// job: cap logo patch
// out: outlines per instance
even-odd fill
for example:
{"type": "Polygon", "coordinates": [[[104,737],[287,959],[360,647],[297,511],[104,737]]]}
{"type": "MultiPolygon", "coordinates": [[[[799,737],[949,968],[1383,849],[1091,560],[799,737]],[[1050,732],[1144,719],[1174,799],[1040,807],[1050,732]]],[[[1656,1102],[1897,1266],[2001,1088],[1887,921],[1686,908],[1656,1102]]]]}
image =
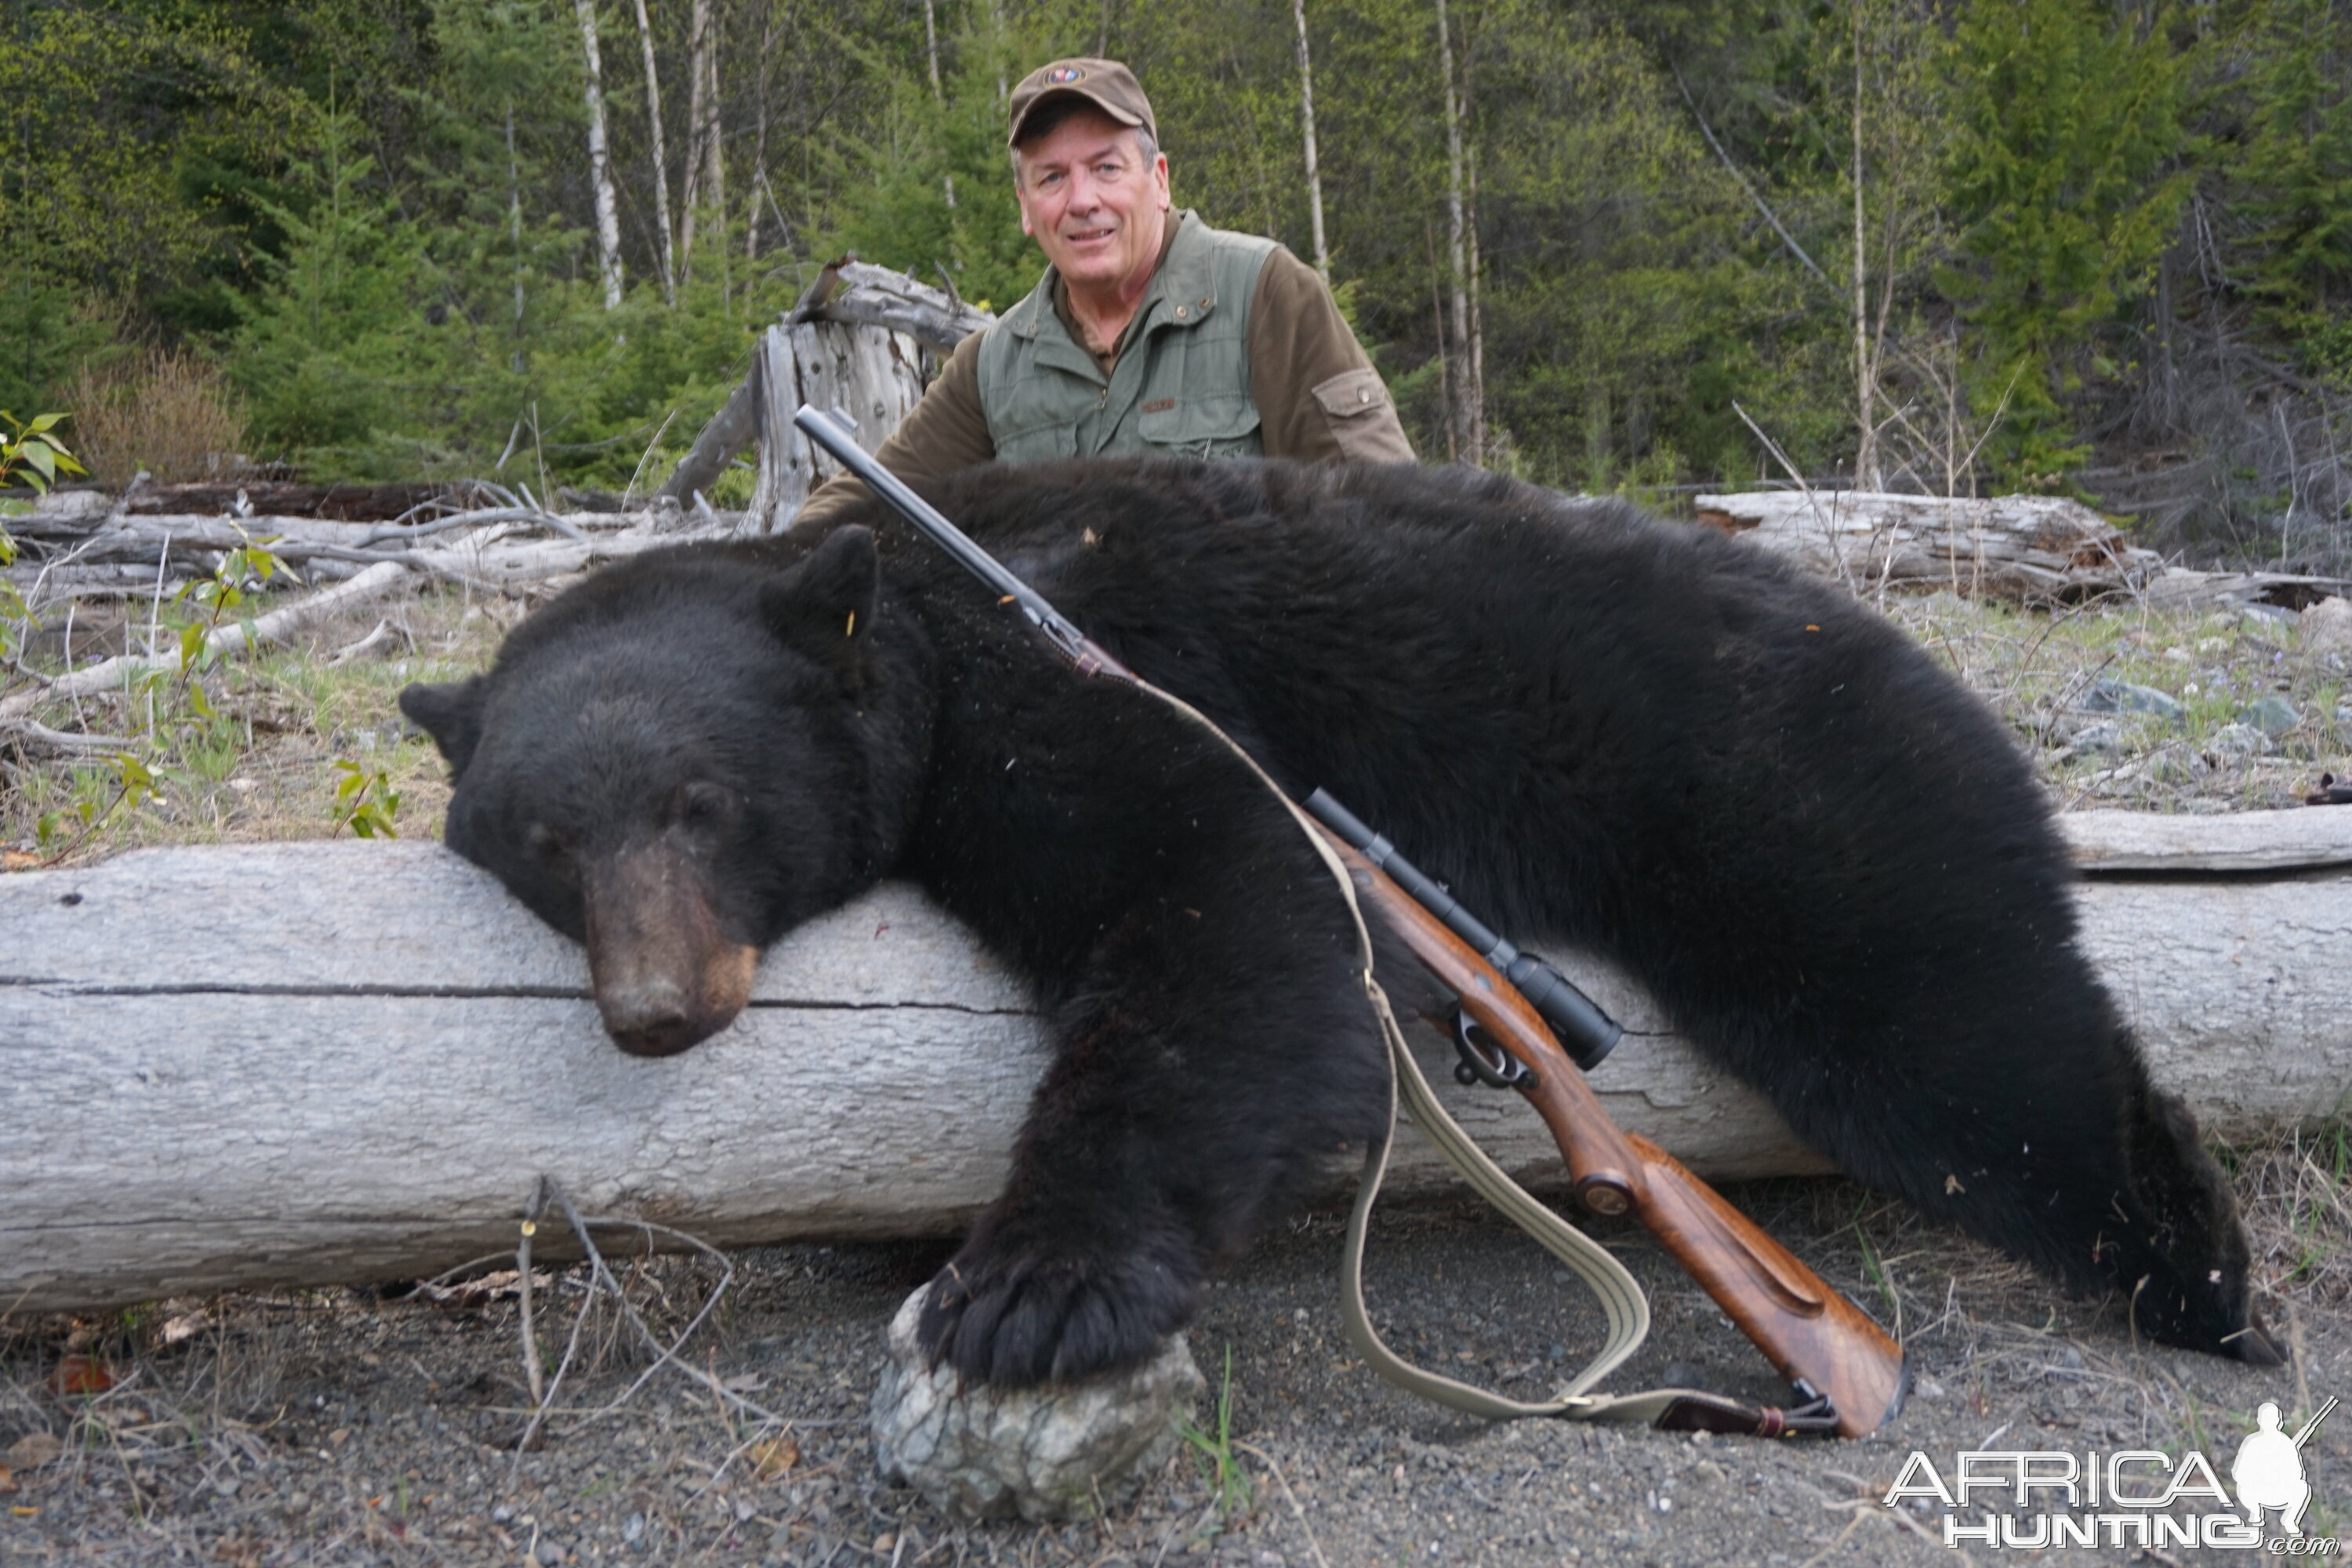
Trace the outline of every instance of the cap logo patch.
{"type": "Polygon", "coordinates": [[[1054,68],[1046,74],[1045,80],[1050,85],[1068,85],[1085,79],[1087,72],[1079,68],[1065,66],[1054,68]]]}

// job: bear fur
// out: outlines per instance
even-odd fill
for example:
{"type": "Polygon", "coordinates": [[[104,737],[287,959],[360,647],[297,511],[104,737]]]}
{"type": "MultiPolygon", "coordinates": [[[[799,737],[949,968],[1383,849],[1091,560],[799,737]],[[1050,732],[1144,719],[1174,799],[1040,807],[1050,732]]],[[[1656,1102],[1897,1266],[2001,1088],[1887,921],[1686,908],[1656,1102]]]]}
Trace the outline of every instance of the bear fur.
{"type": "MultiPolygon", "coordinates": [[[[2035,782],[2001,724],[1901,634],[1839,594],[1721,536],[1464,471],[1148,461],[975,470],[930,488],[929,499],[1133,669],[1206,711],[1294,796],[1325,786],[1501,931],[1602,952],[1641,980],[1683,1031],[1846,1170],[2080,1288],[2120,1289],[2142,1332],[2250,1361],[2277,1358],[2250,1310],[2247,1248],[2230,1192],[2180,1103],[2153,1089],[2130,1033],[2075,946],[2068,865],[2035,782]]],[[[1238,1252],[1336,1146],[1376,1134],[1386,1105],[1385,1061],[1341,894],[1288,814],[1216,739],[1123,683],[1073,673],[1019,616],[877,505],[815,537],[674,548],[606,569],[519,626],[488,674],[401,695],[454,770],[446,840],[588,949],[607,1029],[633,1051],[685,1049],[740,1009],[759,948],[887,876],[916,879],[1036,982],[1060,1045],[1026,1121],[1005,1190],[943,1273],[923,1325],[929,1346],[967,1375],[1012,1385],[1134,1365],[1196,1309],[1212,1269],[1238,1252]]],[[[1379,972],[1402,1004],[1426,988],[1384,932],[1379,972]]]]}

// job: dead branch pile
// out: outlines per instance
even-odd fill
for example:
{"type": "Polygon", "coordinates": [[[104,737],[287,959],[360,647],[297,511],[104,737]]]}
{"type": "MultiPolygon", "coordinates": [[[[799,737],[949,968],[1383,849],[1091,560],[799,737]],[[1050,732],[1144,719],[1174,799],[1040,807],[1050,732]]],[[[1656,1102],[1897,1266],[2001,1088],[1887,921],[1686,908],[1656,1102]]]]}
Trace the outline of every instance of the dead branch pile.
{"type": "MultiPolygon", "coordinates": [[[[215,576],[236,550],[266,547],[283,565],[278,579],[311,591],[257,616],[216,627],[206,641],[212,655],[248,652],[254,645],[284,641],[322,617],[393,593],[439,582],[504,594],[547,584],[655,546],[732,533],[742,519],[702,508],[690,517],[667,505],[632,512],[553,513],[523,494],[479,485],[497,504],[457,510],[438,500],[392,521],[368,522],[261,515],[132,514],[120,510],[93,510],[78,497],[47,498],[33,513],[9,520],[21,553],[7,572],[37,619],[68,600],[103,595],[162,604],[187,583],[215,576]]],[[[153,651],[123,655],[37,682],[0,700],[0,720],[20,719],[42,700],[108,691],[142,670],[178,671],[181,655],[176,640],[164,637],[153,651]]]]}

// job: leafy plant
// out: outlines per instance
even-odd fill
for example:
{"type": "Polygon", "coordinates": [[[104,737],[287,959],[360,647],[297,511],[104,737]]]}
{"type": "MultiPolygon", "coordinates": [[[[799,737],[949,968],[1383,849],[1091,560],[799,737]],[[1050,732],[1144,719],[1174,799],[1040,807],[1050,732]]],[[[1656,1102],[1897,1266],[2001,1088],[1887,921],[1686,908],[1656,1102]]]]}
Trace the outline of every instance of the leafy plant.
{"type": "Polygon", "coordinates": [[[52,412],[22,421],[5,410],[0,410],[0,423],[7,426],[7,433],[0,436],[0,486],[24,484],[43,494],[53,487],[60,474],[77,476],[86,471],[56,433],[56,427],[70,416],[52,412]]]}
{"type": "Polygon", "coordinates": [[[387,770],[380,767],[371,772],[360,761],[342,756],[334,764],[339,775],[333,794],[334,837],[347,826],[360,838],[399,837],[394,823],[402,798],[392,785],[387,770]]]}
{"type": "Polygon", "coordinates": [[[122,812],[158,798],[169,774],[202,765],[206,755],[233,759],[234,721],[215,708],[197,676],[218,662],[221,650],[213,634],[235,618],[244,626],[248,645],[258,639],[251,620],[237,616],[249,592],[273,578],[283,563],[264,543],[250,542],[226,552],[211,575],[184,584],[174,596],[174,605],[194,605],[199,612],[176,628],[177,668],[150,670],[136,679],[130,692],[131,711],[145,714],[142,743],[108,756],[111,794],[79,793],[69,806],[41,816],[36,826],[37,839],[52,865],[79,851],[122,812]],[[180,743],[181,729],[193,729],[194,745],[180,743]]]}
{"type": "MultiPolygon", "coordinates": [[[[6,426],[6,434],[0,436],[0,488],[24,483],[38,493],[46,493],[61,475],[80,475],[84,468],[56,434],[56,427],[69,416],[60,413],[47,413],[22,421],[5,410],[0,410],[0,425],[6,426]]],[[[14,660],[21,645],[22,628],[30,616],[27,607],[15,584],[0,578],[0,661],[14,660]]],[[[14,563],[17,546],[4,526],[0,528],[0,569],[14,563]]],[[[14,503],[0,501],[0,515],[5,515],[14,503]]]]}

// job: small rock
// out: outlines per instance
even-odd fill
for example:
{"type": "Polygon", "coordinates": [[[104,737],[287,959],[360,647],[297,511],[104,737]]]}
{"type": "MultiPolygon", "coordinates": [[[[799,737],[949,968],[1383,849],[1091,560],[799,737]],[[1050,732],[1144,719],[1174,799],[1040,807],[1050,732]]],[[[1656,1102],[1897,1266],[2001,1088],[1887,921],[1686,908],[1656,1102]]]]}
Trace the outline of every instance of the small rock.
{"type": "Polygon", "coordinates": [[[1164,1462],[1177,1445],[1174,1414],[1198,1397],[1206,1386],[1181,1335],[1172,1336],[1151,1361],[1131,1373],[1076,1384],[1012,1390],[960,1384],[951,1367],[928,1368],[915,1334],[928,1284],[904,1302],[887,1331],[889,1354],[870,1410],[878,1468],[885,1479],[914,1488],[936,1507],[969,1518],[1018,1517],[1033,1522],[1090,1515],[1100,1506],[1121,1507],[1164,1462]]]}
{"type": "Polygon", "coordinates": [[[646,1527],[645,1516],[641,1513],[633,1513],[626,1520],[624,1529],[624,1538],[626,1542],[634,1544],[643,1536],[646,1527]]]}
{"type": "Polygon", "coordinates": [[[510,1506],[504,1504],[499,1504],[492,1509],[490,1516],[494,1523],[504,1524],[512,1521],[515,1513],[510,1506]]]}
{"type": "Polygon", "coordinates": [[[2208,743],[2209,750],[2215,755],[2225,757],[2243,757],[2268,753],[2273,748],[2271,739],[2260,729],[2249,723],[2232,722],[2216,731],[2208,743]]]}
{"type": "Polygon", "coordinates": [[[2305,608],[2298,618],[2298,640],[2305,654],[2317,656],[2332,652],[2352,653],[2352,599],[2331,595],[2305,608]]]}
{"type": "Polygon", "coordinates": [[[536,1546],[535,1552],[539,1563],[551,1568],[564,1561],[567,1555],[565,1549],[554,1541],[542,1537],[536,1546]]]}
{"type": "Polygon", "coordinates": [[[2075,705],[2083,711],[2092,713],[2142,713],[2155,716],[2165,721],[2178,723],[2187,716],[2179,700],[2156,689],[2108,678],[2095,681],[2075,705]]]}
{"type": "Polygon", "coordinates": [[[2077,752],[2105,752],[2120,750],[2124,742],[2122,724],[2112,719],[2095,719],[2061,727],[2061,731],[2069,746],[2077,752]]]}
{"type": "Polygon", "coordinates": [[[2240,721],[2262,731],[2264,735],[2274,739],[2294,729],[2303,717],[2294,704],[2282,695],[2269,694],[2242,710],[2239,715],[2240,721]]]}

